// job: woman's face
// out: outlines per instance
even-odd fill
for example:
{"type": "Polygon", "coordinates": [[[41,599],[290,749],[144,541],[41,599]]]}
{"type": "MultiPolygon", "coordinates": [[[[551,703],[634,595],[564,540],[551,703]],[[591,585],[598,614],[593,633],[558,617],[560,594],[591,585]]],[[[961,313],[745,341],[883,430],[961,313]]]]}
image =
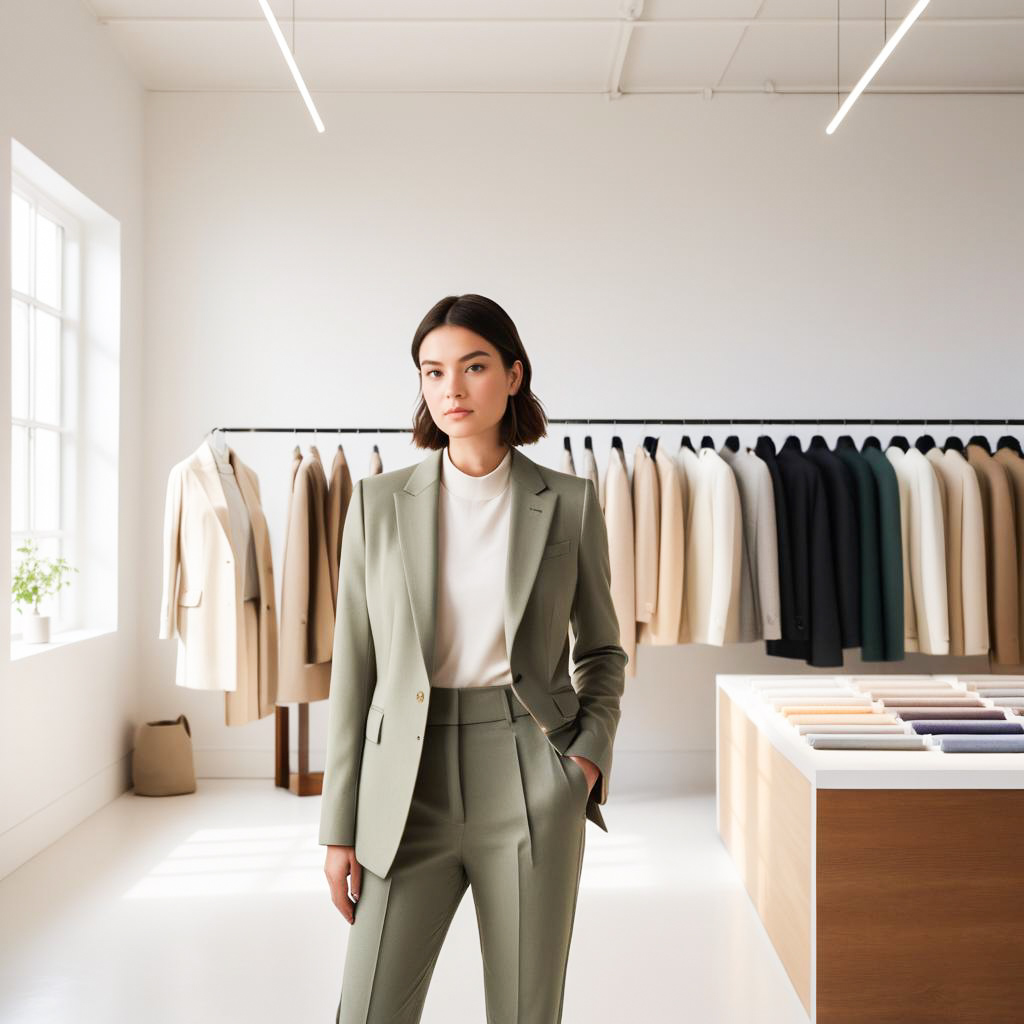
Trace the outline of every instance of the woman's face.
{"type": "Polygon", "coordinates": [[[429,332],[424,338],[419,349],[421,391],[434,423],[451,438],[461,438],[492,431],[497,435],[499,425],[505,413],[509,396],[517,392],[521,382],[522,363],[518,360],[506,371],[498,350],[488,341],[467,328],[451,325],[444,325],[429,332]],[[449,411],[456,408],[467,410],[464,414],[451,415],[449,411]]]}

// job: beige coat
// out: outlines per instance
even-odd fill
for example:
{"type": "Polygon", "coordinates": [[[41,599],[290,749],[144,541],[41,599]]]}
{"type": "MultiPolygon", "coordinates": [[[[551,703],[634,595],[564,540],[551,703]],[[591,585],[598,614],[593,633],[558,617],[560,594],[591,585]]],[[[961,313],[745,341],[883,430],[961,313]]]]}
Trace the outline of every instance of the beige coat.
{"type": "Polygon", "coordinates": [[[1014,451],[1008,448],[1001,448],[996,451],[993,457],[994,461],[1002,465],[1006,472],[1013,498],[1015,525],[1016,548],[1018,559],[1017,567],[1018,591],[1018,631],[1021,661],[1024,661],[1024,569],[1021,565],[1021,559],[1024,555],[1024,459],[1014,451]]]}
{"type": "Polygon", "coordinates": [[[990,661],[1003,665],[1017,665],[1021,663],[1020,633],[1019,567],[1015,524],[1016,514],[1013,489],[1005,465],[994,458],[979,445],[968,444],[966,448],[968,461],[977,474],[981,494],[985,524],[986,562],[990,643],[990,661]]]}
{"type": "Polygon", "coordinates": [[[898,446],[890,446],[885,452],[896,473],[900,493],[904,572],[904,588],[905,650],[944,655],[949,653],[949,630],[944,511],[943,497],[933,464],[918,448],[912,447],[905,453],[898,446]]]}
{"type": "Polygon", "coordinates": [[[742,561],[742,514],[738,489],[733,471],[712,448],[701,448],[697,455],[697,473],[690,496],[690,516],[687,525],[686,558],[686,599],[687,619],[691,642],[718,646],[739,640],[740,585],[742,561]]]}
{"type": "Polygon", "coordinates": [[[649,622],[641,623],[636,642],[656,645],[676,645],[681,626],[684,591],[685,528],[683,496],[679,471],[674,460],[659,441],[654,462],[658,477],[659,513],[657,591],[656,608],[649,622]]]}
{"type": "Polygon", "coordinates": [[[620,631],[620,643],[629,657],[626,670],[627,677],[635,677],[636,640],[637,630],[635,613],[634,528],[631,486],[623,449],[612,446],[606,472],[603,478],[603,509],[608,537],[612,596],[620,631]]]}
{"type": "Polygon", "coordinates": [[[948,606],[951,656],[987,654],[989,647],[984,518],[980,489],[976,472],[956,449],[943,450],[935,446],[925,454],[934,467],[943,492],[948,606]]]}
{"type": "Polygon", "coordinates": [[[291,495],[288,513],[283,560],[280,625],[280,659],[277,703],[305,703],[326,699],[329,691],[335,615],[326,524],[327,482],[319,452],[313,445],[304,457],[297,448],[293,454],[291,495]]]}
{"type": "Polygon", "coordinates": [[[353,488],[352,478],[342,446],[339,444],[335,453],[329,477],[326,516],[327,545],[332,592],[332,601],[336,602],[338,587],[338,572],[344,523],[353,488]]]}
{"type": "MultiPolygon", "coordinates": [[[[404,831],[420,765],[431,690],[436,624],[438,501],[442,448],[414,466],[365,478],[356,483],[343,538],[319,837],[321,845],[354,845],[358,862],[383,878],[388,874],[404,831]]],[[[587,801],[586,816],[607,831],[599,806],[607,801],[626,660],[611,595],[607,534],[593,482],[542,467],[513,447],[510,478],[511,500],[504,620],[514,694],[559,754],[584,756],[596,764],[600,773],[587,801]],[[570,623],[575,637],[572,674],[568,671],[570,623]]]]}
{"type": "Polygon", "coordinates": [[[635,613],[637,623],[650,622],[657,608],[658,586],[658,541],[660,530],[660,496],[658,486],[658,474],[655,462],[643,445],[637,445],[634,453],[632,487],[634,529],[635,613]]]}
{"type": "Polygon", "coordinates": [[[271,550],[266,521],[261,506],[258,478],[229,447],[229,459],[250,517],[261,593],[255,620],[257,637],[247,636],[242,583],[242,553],[236,558],[230,539],[230,515],[213,452],[205,440],[192,455],[172,467],[168,477],[163,534],[163,577],[159,638],[178,638],[176,684],[183,687],[236,693],[244,689],[252,715],[262,717],[273,709],[277,684],[277,620],[271,550]],[[252,664],[251,652],[256,651],[256,665],[252,664]]]}

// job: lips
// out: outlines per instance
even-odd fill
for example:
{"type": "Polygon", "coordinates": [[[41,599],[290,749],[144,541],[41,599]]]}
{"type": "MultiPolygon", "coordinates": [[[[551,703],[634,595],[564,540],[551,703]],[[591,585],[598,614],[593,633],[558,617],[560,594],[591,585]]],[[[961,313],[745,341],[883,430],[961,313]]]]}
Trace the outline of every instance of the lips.
{"type": "Polygon", "coordinates": [[[461,415],[468,414],[472,410],[457,408],[446,411],[445,415],[451,416],[456,415],[461,415]]]}

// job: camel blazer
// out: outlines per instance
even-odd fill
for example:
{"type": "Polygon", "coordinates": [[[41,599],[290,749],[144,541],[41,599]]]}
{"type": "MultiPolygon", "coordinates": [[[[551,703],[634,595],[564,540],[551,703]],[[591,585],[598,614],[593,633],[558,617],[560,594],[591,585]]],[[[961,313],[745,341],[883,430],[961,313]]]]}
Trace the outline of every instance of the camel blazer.
{"type": "Polygon", "coordinates": [[[897,446],[889,446],[884,453],[895,469],[900,489],[902,546],[904,573],[905,650],[944,655],[949,653],[949,631],[943,498],[933,465],[919,449],[912,447],[905,453],[897,446]]]}
{"type": "Polygon", "coordinates": [[[640,625],[636,642],[656,645],[676,645],[681,626],[684,591],[685,527],[684,503],[680,472],[674,459],[666,453],[663,445],[659,443],[654,461],[658,481],[659,527],[657,538],[657,555],[658,561],[656,606],[650,620],[640,625]]]}
{"type": "Polygon", "coordinates": [[[977,475],[960,452],[933,447],[925,454],[934,467],[942,488],[945,508],[946,567],[951,655],[972,655],[987,654],[989,647],[983,507],[977,475]]]}
{"type": "MultiPolygon", "coordinates": [[[[1012,449],[1004,447],[997,449],[993,456],[994,461],[1001,464],[1007,472],[1007,476],[1013,498],[1015,518],[1016,550],[1019,558],[1024,549],[1024,459],[1012,449]]],[[[1020,658],[1024,661],[1024,572],[1018,559],[1018,625],[1021,651],[1020,658]]]]}
{"type": "MultiPolygon", "coordinates": [[[[326,521],[327,546],[332,592],[332,602],[336,601],[338,586],[338,571],[344,522],[351,496],[353,486],[351,474],[341,445],[338,445],[333,460],[328,485],[326,521]]],[[[332,603],[332,616],[335,605],[332,603]]]]}
{"type": "Polygon", "coordinates": [[[318,450],[313,445],[305,456],[296,448],[293,456],[291,497],[288,512],[283,560],[280,625],[280,660],[277,703],[305,703],[327,699],[330,682],[330,665],[334,635],[335,611],[328,551],[328,536],[326,520],[328,484],[318,450]]]}
{"type": "Polygon", "coordinates": [[[634,529],[635,611],[637,623],[649,622],[655,613],[658,593],[658,541],[660,530],[660,500],[657,468],[647,449],[642,444],[635,447],[634,453],[632,487],[634,529]]]}
{"type": "MultiPolygon", "coordinates": [[[[230,515],[213,452],[205,439],[195,452],[171,468],[167,484],[163,537],[163,576],[159,639],[178,638],[176,685],[205,690],[235,691],[247,683],[246,633],[243,612],[242,562],[232,550],[230,515]]],[[[273,704],[277,683],[277,620],[272,559],[267,525],[261,506],[258,478],[229,446],[229,459],[250,517],[260,585],[258,667],[258,692],[273,704]]]]}
{"type": "Polygon", "coordinates": [[[740,584],[742,561],[742,514],[738,487],[732,469],[712,448],[702,447],[697,455],[697,473],[690,496],[690,516],[687,524],[685,588],[687,621],[691,642],[721,646],[739,639],[740,584]]]}
{"type": "Polygon", "coordinates": [[[610,451],[607,470],[603,478],[603,507],[609,547],[611,591],[619,627],[620,643],[629,658],[626,673],[628,677],[635,677],[636,639],[637,631],[635,611],[634,538],[634,525],[631,486],[623,449],[613,446],[610,451]]]}
{"type": "MultiPolygon", "coordinates": [[[[435,450],[417,465],[365,478],[355,484],[343,538],[329,706],[327,748],[319,837],[320,845],[354,845],[358,861],[382,877],[388,873],[403,833],[418,772],[430,697],[436,622],[438,497],[443,449],[435,450]]],[[[540,466],[513,447],[510,478],[511,498],[504,617],[513,692],[559,754],[586,756],[601,770],[587,803],[586,816],[607,832],[598,804],[606,803],[627,661],[612,600],[606,527],[592,482],[540,466]],[[570,623],[574,632],[573,673],[568,674],[570,623]]]]}

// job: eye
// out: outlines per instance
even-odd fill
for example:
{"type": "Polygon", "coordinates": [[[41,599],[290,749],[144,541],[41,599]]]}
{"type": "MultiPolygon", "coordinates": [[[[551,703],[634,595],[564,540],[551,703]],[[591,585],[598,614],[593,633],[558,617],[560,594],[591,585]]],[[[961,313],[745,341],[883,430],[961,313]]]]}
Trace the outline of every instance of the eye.
{"type": "Polygon", "coordinates": [[[485,368],[485,364],[477,363],[470,364],[469,368],[475,367],[479,367],[483,370],[485,368]]]}

